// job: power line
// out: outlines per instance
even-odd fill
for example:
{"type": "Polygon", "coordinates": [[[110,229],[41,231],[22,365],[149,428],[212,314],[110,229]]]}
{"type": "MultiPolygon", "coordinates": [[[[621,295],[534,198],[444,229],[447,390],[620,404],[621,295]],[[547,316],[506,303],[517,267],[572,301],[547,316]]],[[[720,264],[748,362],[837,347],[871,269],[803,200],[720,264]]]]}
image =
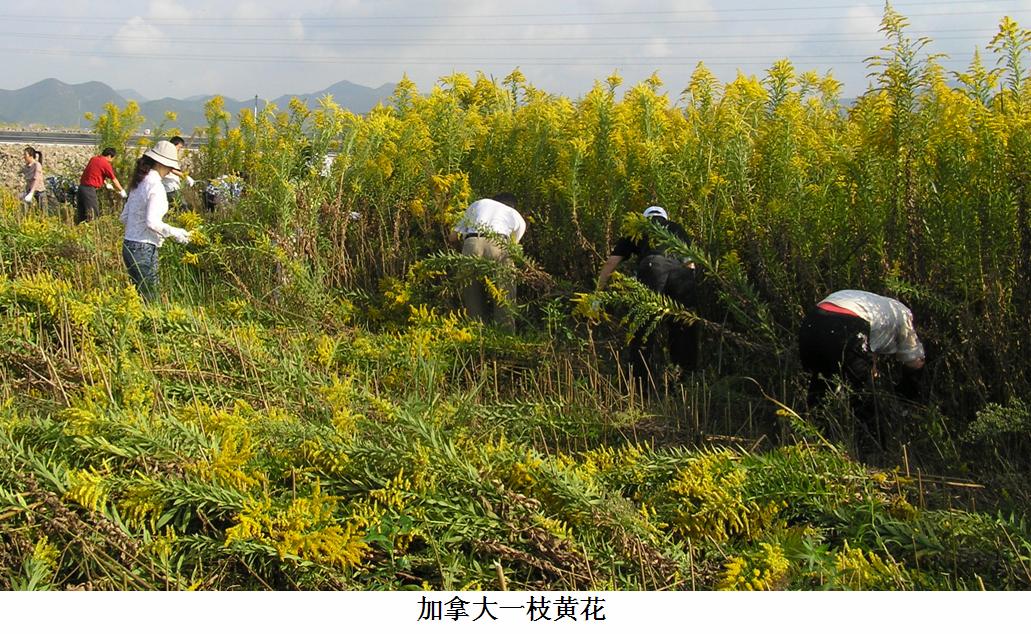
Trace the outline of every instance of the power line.
{"type": "MultiPolygon", "coordinates": [[[[598,17],[690,15],[699,14],[706,15],[732,13],[765,13],[799,11],[823,11],[867,8],[871,9],[884,7],[881,3],[865,3],[750,7],[706,9],[635,10],[623,11],[584,11],[536,13],[453,14],[444,16],[431,14],[398,16],[292,16],[272,18],[210,17],[198,16],[197,20],[232,24],[281,25],[284,19],[299,19],[310,22],[386,21],[393,20],[454,20],[598,17]]],[[[898,9],[908,7],[933,6],[937,7],[963,5],[1009,4],[1020,0],[956,0],[949,2],[933,1],[895,2],[893,8],[898,9]]],[[[107,16],[84,15],[80,16],[47,16],[46,21],[83,22],[121,22],[125,20],[125,16],[107,16]]],[[[194,20],[179,18],[147,18],[148,22],[156,24],[191,24],[194,20]]],[[[0,14],[0,20],[40,20],[39,15],[15,14],[0,14]]],[[[964,15],[982,12],[948,12],[939,14],[920,14],[925,15],[964,15]]]]}
{"type": "MultiPolygon", "coordinates": [[[[767,37],[711,35],[707,36],[677,35],[654,37],[637,37],[605,38],[604,42],[596,38],[579,38],[571,42],[566,38],[540,38],[526,39],[504,38],[401,38],[395,39],[373,38],[319,39],[298,40],[291,38],[228,38],[163,36],[161,42],[173,44],[286,44],[298,46],[337,45],[360,45],[379,44],[386,45],[413,44],[421,46],[446,46],[451,47],[508,44],[528,47],[553,46],[603,46],[654,43],[658,40],[706,45],[766,43],[779,44],[803,44],[848,42],[857,43],[885,43],[885,37],[832,37],[825,39],[788,39],[782,34],[775,34],[776,40],[767,37]]],[[[102,39],[95,36],[46,33],[0,32],[0,37],[54,40],[98,41],[102,39]]],[[[933,41],[974,40],[995,32],[987,29],[963,29],[962,31],[976,32],[980,35],[952,36],[936,36],[933,41]]],[[[138,42],[153,41],[152,37],[138,36],[119,36],[117,42],[138,42]]],[[[103,38],[104,43],[109,43],[111,38],[103,38]]]]}
{"type": "MultiPolygon", "coordinates": [[[[194,55],[179,53],[124,53],[45,49],[26,50],[21,48],[0,48],[0,52],[17,53],[32,55],[80,56],[119,59],[163,59],[180,61],[278,63],[309,64],[344,64],[372,66],[425,65],[455,65],[460,66],[502,64],[520,66],[641,66],[651,67],[672,66],[693,66],[700,62],[708,66],[727,66],[761,64],[769,64],[781,58],[774,56],[765,59],[720,57],[718,61],[707,61],[699,57],[654,57],[646,58],[637,56],[627,59],[614,57],[606,58],[586,58],[582,56],[565,58],[490,58],[430,59],[423,56],[410,59],[385,59],[381,57],[353,57],[319,56],[290,58],[282,55],[231,55],[214,58],[208,55],[194,55]]],[[[828,60],[839,66],[860,64],[867,65],[866,61],[857,59],[850,55],[794,55],[791,60],[828,60]]],[[[972,56],[949,58],[953,61],[972,60],[972,56]]]]}
{"type": "MultiPolygon", "coordinates": [[[[828,15],[824,16],[805,15],[724,19],[720,18],[683,20],[623,20],[599,22],[511,22],[500,24],[490,21],[479,23],[451,24],[431,22],[423,23],[360,23],[338,24],[333,27],[343,29],[358,28],[370,29],[377,28],[468,28],[477,26],[508,27],[604,26],[678,25],[685,24],[714,23],[727,24],[814,21],[849,18],[843,15],[828,15]]],[[[342,20],[368,20],[373,18],[310,18],[247,19],[229,19],[201,18],[197,20],[167,19],[146,19],[145,23],[172,26],[219,28],[227,26],[241,27],[282,27],[285,20],[325,23],[342,20]]],[[[46,23],[125,24],[125,18],[114,18],[47,16],[46,23]]],[[[980,15],[999,15],[997,11],[963,11],[910,14],[906,18],[939,17],[966,17],[980,15]]],[[[0,15],[0,21],[40,21],[39,16],[0,15]]],[[[432,18],[392,17],[374,18],[381,20],[409,21],[432,18]]],[[[452,20],[463,19],[499,19],[480,16],[457,17],[450,16],[435,18],[452,20]]],[[[1015,9],[1008,13],[1031,13],[1031,9],[1015,9]]],[[[819,7],[809,7],[810,11],[819,7]]]]}

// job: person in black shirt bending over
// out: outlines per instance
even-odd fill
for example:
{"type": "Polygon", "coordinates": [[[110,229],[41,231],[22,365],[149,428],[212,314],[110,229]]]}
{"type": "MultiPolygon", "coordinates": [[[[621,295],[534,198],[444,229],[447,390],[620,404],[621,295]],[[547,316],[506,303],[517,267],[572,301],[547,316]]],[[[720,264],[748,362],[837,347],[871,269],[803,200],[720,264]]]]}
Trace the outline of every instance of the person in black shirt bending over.
{"type": "MultiPolygon", "coordinates": [[[[603,290],[610,276],[624,259],[633,255],[637,255],[636,278],[649,288],[678,302],[686,308],[694,308],[696,301],[696,265],[690,261],[668,256],[660,245],[651,245],[649,236],[645,234],[638,238],[626,236],[621,237],[599,273],[598,290],[603,290]]],[[[670,359],[685,372],[695,371],[698,364],[698,346],[699,324],[686,325],[671,320],[668,332],[670,359]]],[[[641,382],[649,376],[648,363],[656,336],[644,337],[639,333],[631,340],[628,351],[633,375],[641,382]]],[[[669,220],[667,211],[661,207],[651,206],[642,213],[646,218],[669,231],[673,236],[686,243],[690,242],[683,227],[677,223],[669,220]]]]}

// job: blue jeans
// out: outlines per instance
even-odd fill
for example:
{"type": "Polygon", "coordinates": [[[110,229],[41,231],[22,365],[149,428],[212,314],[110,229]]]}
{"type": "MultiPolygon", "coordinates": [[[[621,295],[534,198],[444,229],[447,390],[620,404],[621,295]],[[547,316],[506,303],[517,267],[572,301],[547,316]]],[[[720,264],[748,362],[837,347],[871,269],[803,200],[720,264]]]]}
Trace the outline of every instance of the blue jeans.
{"type": "Polygon", "coordinates": [[[147,243],[125,240],[123,244],[122,256],[129,275],[142,298],[146,301],[153,301],[157,298],[158,276],[158,248],[154,245],[147,243]]]}

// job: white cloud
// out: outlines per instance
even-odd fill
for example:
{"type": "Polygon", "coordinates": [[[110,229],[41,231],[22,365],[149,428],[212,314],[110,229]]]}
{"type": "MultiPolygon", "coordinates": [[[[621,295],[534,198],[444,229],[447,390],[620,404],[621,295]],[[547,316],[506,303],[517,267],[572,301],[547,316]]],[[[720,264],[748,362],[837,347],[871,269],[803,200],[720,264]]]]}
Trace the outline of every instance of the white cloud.
{"type": "Polygon", "coordinates": [[[361,0],[338,0],[333,2],[328,9],[331,13],[335,13],[346,14],[354,11],[360,8],[362,4],[361,0]]]}
{"type": "MultiPolygon", "coordinates": [[[[704,0],[683,0],[677,1],[675,0],[664,4],[664,6],[657,7],[658,10],[677,11],[683,12],[693,18],[705,21],[717,21],[719,16],[715,10],[711,2],[704,0]]],[[[617,10],[621,9],[626,10],[625,4],[617,3],[617,10]]],[[[685,16],[678,16],[682,19],[685,16]]]]}
{"type": "Polygon", "coordinates": [[[290,38],[297,40],[303,40],[305,36],[305,31],[304,26],[301,20],[297,18],[292,18],[287,21],[287,32],[290,38]]]}
{"type": "Polygon", "coordinates": [[[650,57],[665,57],[669,56],[674,52],[668,40],[664,38],[653,38],[644,46],[641,52],[643,56],[650,57]]]}
{"type": "Polygon", "coordinates": [[[151,0],[149,7],[149,17],[156,20],[171,20],[183,22],[187,22],[191,20],[193,16],[191,11],[173,0],[151,0]]]}
{"type": "Polygon", "coordinates": [[[164,36],[161,30],[152,25],[139,16],[134,16],[119,28],[113,38],[117,50],[124,53],[133,54],[150,54],[157,53],[165,48],[164,36]]]}
{"type": "Polygon", "coordinates": [[[866,33],[875,35],[879,32],[881,19],[881,11],[871,6],[856,6],[848,9],[844,30],[849,32],[866,33]]]}
{"type": "Polygon", "coordinates": [[[231,13],[232,17],[242,20],[265,19],[276,17],[265,4],[251,1],[236,2],[231,13]]]}

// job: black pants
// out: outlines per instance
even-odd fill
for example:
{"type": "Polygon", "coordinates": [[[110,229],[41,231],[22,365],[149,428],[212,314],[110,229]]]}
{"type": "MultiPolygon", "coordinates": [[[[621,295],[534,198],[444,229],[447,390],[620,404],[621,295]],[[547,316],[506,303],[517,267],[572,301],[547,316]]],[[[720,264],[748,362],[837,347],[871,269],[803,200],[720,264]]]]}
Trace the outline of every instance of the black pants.
{"type": "Polygon", "coordinates": [[[874,356],[869,347],[870,324],[862,318],[824,310],[817,307],[810,311],[803,321],[800,331],[799,348],[803,368],[812,374],[809,385],[807,403],[810,408],[819,404],[830,390],[833,378],[838,376],[855,391],[849,398],[849,406],[859,426],[854,433],[859,453],[870,451],[878,452],[885,450],[886,430],[882,428],[873,384],[874,356]]]}
{"type": "Polygon", "coordinates": [[[75,223],[77,224],[95,219],[99,214],[99,204],[97,194],[97,188],[80,184],[76,194],[76,210],[75,223]]]}
{"type": "Polygon", "coordinates": [[[803,369],[812,374],[807,399],[810,406],[816,405],[828,392],[832,378],[838,376],[857,391],[868,391],[872,386],[873,356],[869,348],[870,324],[860,317],[831,312],[815,307],[807,314],[802,323],[799,336],[799,350],[803,369]]]}
{"type": "MultiPolygon", "coordinates": [[[[696,270],[685,267],[680,261],[661,255],[652,255],[642,259],[637,268],[638,279],[649,288],[670,298],[690,309],[696,306],[696,270]]],[[[699,324],[686,325],[671,320],[667,327],[670,360],[686,371],[694,371],[698,365],[699,324]]],[[[648,361],[653,353],[657,333],[653,332],[650,336],[637,335],[631,340],[628,351],[632,374],[640,381],[649,376],[648,361]]]]}

